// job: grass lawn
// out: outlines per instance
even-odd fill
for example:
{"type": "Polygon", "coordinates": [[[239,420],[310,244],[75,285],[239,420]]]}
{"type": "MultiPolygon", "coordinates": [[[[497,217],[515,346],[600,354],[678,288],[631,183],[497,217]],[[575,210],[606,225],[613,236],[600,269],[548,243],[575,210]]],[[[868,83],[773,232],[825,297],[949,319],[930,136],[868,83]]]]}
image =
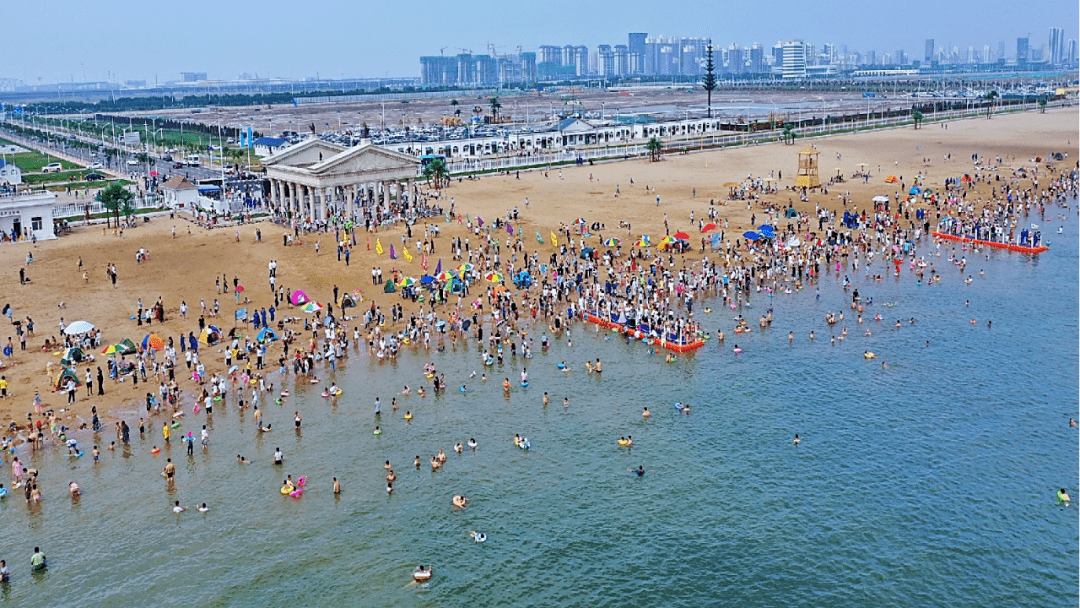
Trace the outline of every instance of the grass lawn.
{"type": "Polygon", "coordinates": [[[96,171],[85,169],[52,173],[23,174],[23,182],[32,185],[57,183],[64,184],[74,181],[82,181],[85,175],[96,171]]]}
{"type": "Polygon", "coordinates": [[[44,166],[54,162],[60,162],[65,170],[77,169],[81,168],[81,165],[64,160],[59,159],[55,156],[50,156],[37,151],[29,152],[12,155],[11,158],[15,165],[19,167],[23,172],[23,180],[30,183],[28,178],[33,176],[25,175],[28,173],[40,172],[44,166]]]}
{"type": "Polygon", "coordinates": [[[74,190],[93,189],[101,189],[113,183],[117,183],[125,187],[133,184],[134,182],[122,179],[114,179],[105,181],[87,182],[79,181],[70,183],[56,184],[45,184],[47,190],[55,192],[65,192],[68,187],[74,190]]]}

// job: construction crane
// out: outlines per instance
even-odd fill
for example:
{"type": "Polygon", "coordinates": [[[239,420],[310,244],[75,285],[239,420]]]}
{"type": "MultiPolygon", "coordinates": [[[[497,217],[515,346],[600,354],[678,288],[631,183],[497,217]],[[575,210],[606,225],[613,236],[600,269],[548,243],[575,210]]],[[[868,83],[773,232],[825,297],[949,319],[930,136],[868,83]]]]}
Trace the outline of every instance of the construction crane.
{"type": "Polygon", "coordinates": [[[442,47],[440,50],[440,55],[442,56],[447,47],[442,47]]]}

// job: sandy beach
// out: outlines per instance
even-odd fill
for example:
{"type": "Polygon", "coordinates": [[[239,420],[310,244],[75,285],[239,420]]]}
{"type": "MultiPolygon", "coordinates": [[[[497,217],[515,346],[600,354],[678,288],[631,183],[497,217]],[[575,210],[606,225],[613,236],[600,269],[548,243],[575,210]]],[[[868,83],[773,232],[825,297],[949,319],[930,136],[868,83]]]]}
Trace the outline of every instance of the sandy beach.
{"type": "MultiPolygon", "coordinates": [[[[517,206],[528,252],[550,250],[549,232],[580,217],[607,225],[603,237],[663,236],[665,214],[671,231],[686,230],[697,250],[699,233],[689,217],[704,218],[712,199],[729,224],[729,241],[749,227],[752,212],[743,200],[725,204],[728,183],[776,174],[780,192],[762,198],[784,206],[791,200],[797,210],[813,212],[815,206],[842,208],[837,196],[849,193],[855,207],[866,209],[872,196],[902,194],[901,184],[885,184],[885,175],[896,174],[909,187],[917,174],[927,186],[939,188],[945,179],[972,171],[972,155],[1003,158],[1002,167],[1031,166],[1031,158],[1062,150],[1070,155],[1057,168],[1071,169],[1079,156],[1077,118],[1074,108],[960,121],[871,133],[797,140],[793,146],[780,144],[682,155],[668,150],[661,162],[634,161],[529,172],[457,182],[442,192],[446,207],[452,196],[458,212],[491,221],[517,206]],[[808,203],[786,188],[795,182],[798,151],[812,144],[820,151],[822,181],[839,172],[848,177],[863,163],[872,176],[868,183],[854,179],[810,195],[808,203]],[[539,246],[533,235],[539,230],[546,243],[539,246]],[[631,230],[617,228],[621,220],[631,223],[631,230]]],[[[52,378],[60,369],[58,349],[42,350],[46,338],[60,338],[59,323],[86,319],[102,330],[105,345],[127,338],[138,343],[150,330],[166,338],[198,331],[199,302],[220,300],[222,315],[208,321],[227,329],[233,326],[234,293],[215,293],[215,277],[238,278],[251,307],[269,307],[274,301],[267,281],[269,260],[278,260],[277,285],[304,290],[320,302],[330,301],[335,284],[343,291],[363,290],[364,302],[411,304],[371,286],[371,267],[380,266],[387,277],[395,267],[416,278],[423,274],[416,255],[412,263],[375,255],[376,237],[386,246],[401,243],[404,227],[373,234],[356,233],[358,243],[348,267],[335,256],[332,234],[308,234],[299,246],[282,247],[283,227],[267,222],[239,226],[239,242],[232,227],[207,231],[180,219],[163,216],[117,236],[100,226],[76,227],[71,235],[52,241],[0,246],[0,267],[5,268],[3,304],[11,304],[14,319],[32,317],[36,330],[21,352],[13,326],[6,325],[0,339],[6,344],[10,336],[16,352],[0,370],[9,382],[8,398],[0,401],[2,420],[23,422],[38,390],[46,408],[65,408],[66,394],[52,391],[52,378]],[[165,308],[165,323],[139,327],[133,319],[140,298],[147,307],[160,298],[165,308]],[[108,263],[116,264],[119,279],[114,287],[104,272],[108,263]],[[135,259],[140,247],[148,250],[151,258],[139,264],[135,259]],[[18,285],[18,268],[24,268],[30,283],[18,285]],[[180,318],[180,302],[187,301],[188,319],[180,318]],[[262,242],[256,242],[256,230],[262,231],[262,242]],[[23,263],[31,251],[35,262],[23,263]]],[[[88,397],[80,386],[76,406],[60,417],[69,427],[88,420],[91,405],[104,414],[120,406],[140,399],[146,388],[106,381],[105,395],[88,397]]],[[[448,265],[450,237],[468,235],[464,226],[437,218],[443,231],[428,265],[432,270],[440,258],[448,265]]],[[[223,357],[216,346],[202,356],[208,372],[223,371],[223,357]]],[[[97,353],[93,367],[105,367],[105,356],[97,353]]],[[[283,305],[278,316],[302,314],[283,305]]],[[[181,386],[191,398],[192,381],[183,379],[181,386]]],[[[277,360],[281,346],[273,346],[268,357],[277,360]]]]}

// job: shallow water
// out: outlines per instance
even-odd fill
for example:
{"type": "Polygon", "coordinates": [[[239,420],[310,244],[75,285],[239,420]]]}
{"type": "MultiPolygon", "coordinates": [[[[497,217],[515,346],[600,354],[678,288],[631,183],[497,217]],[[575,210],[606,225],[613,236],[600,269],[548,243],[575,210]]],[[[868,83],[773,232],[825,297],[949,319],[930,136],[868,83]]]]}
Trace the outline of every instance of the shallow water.
{"type": "MultiPolygon", "coordinates": [[[[818,301],[814,288],[770,299],[758,293],[743,314],[752,321],[772,305],[773,329],[735,336],[730,309],[701,314],[707,327],[729,333],[723,348],[712,340],[693,356],[671,364],[614,334],[575,325],[573,347],[562,340],[527,361],[532,381],[524,390],[515,382],[524,358],[484,370],[475,348],[406,354],[395,364],[355,354],[336,378],[346,391],[336,410],[318,396],[321,386],[300,385],[284,405],[263,405],[274,433],[258,434],[251,413],[215,407],[210,449],[189,459],[179,443],[156,458],[148,450],[162,441],[157,425],[127,451],[105,452],[101,464],[46,452],[29,458],[43,475],[45,501],[31,512],[15,493],[0,504],[2,554],[16,573],[0,596],[9,605],[196,606],[274,605],[469,606],[741,606],[1071,605],[1076,601],[1078,517],[1054,503],[1057,487],[1078,496],[1077,436],[1065,422],[1077,414],[1078,345],[1076,218],[1039,258],[992,251],[989,262],[968,251],[970,286],[943,255],[932,260],[945,279],[935,286],[917,285],[909,271],[878,283],[848,270],[854,285],[873,300],[859,326],[836,277],[822,279],[818,301]],[[448,378],[449,394],[399,397],[399,412],[389,410],[392,393],[424,381],[419,367],[430,357],[448,378]],[[311,480],[302,499],[283,498],[277,491],[285,473],[311,480]],[[843,310],[850,334],[833,346],[823,313],[843,310]],[[50,556],[50,572],[31,576],[26,565],[35,544],[50,556]],[[175,490],[169,493],[158,474],[170,454],[179,466],[175,490]],[[435,576],[427,586],[408,585],[416,564],[434,564],[435,576]],[[382,463],[390,458],[399,476],[393,496],[385,496],[382,463]],[[212,512],[170,513],[174,499],[190,507],[207,501],[212,512]],[[86,493],[75,505],[66,496],[66,483],[76,478],[86,493]],[[442,447],[450,460],[435,474],[426,461],[442,447]],[[604,377],[584,373],[585,360],[604,359],[604,377]],[[450,497],[460,492],[472,500],[465,511],[451,510],[450,497]],[[477,440],[480,448],[454,455],[452,444],[477,440]],[[529,453],[513,447],[515,432],[531,439],[529,453]],[[290,427],[294,408],[304,415],[302,436],[290,427]],[[276,445],[286,453],[285,468],[270,465],[276,445]],[[494,376],[486,384],[465,378],[473,370],[494,376]],[[689,417],[673,410],[675,400],[693,404],[689,417]],[[345,493],[333,497],[330,477],[339,477],[345,493]],[[633,449],[617,448],[618,437],[633,435],[633,449]],[[487,543],[472,543],[469,530],[485,531],[487,543]],[[376,395],[384,402],[380,422],[372,414],[376,395]],[[510,398],[502,396],[501,378],[513,381],[510,398]],[[239,452],[256,462],[247,466],[235,463],[239,452]],[[642,479],[627,471],[640,465],[648,471],[642,479]],[[555,370],[564,359],[575,371],[555,370]]],[[[189,417],[182,429],[197,432],[203,416],[189,417]]],[[[94,439],[85,435],[79,442],[88,453],[94,439]]]]}

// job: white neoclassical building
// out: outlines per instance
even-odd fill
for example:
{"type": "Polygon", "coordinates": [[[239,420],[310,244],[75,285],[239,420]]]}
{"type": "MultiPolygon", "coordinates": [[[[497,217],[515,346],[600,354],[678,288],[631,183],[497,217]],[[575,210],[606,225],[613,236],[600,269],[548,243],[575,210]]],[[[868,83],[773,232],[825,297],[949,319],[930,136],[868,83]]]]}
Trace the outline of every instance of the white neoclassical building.
{"type": "Polygon", "coordinates": [[[421,162],[411,155],[387,149],[363,140],[359,145],[348,148],[314,138],[310,138],[296,145],[262,159],[270,185],[270,202],[280,210],[314,221],[327,220],[330,216],[343,214],[347,218],[354,218],[354,202],[388,209],[393,196],[400,202],[406,193],[413,193],[421,162]]]}

